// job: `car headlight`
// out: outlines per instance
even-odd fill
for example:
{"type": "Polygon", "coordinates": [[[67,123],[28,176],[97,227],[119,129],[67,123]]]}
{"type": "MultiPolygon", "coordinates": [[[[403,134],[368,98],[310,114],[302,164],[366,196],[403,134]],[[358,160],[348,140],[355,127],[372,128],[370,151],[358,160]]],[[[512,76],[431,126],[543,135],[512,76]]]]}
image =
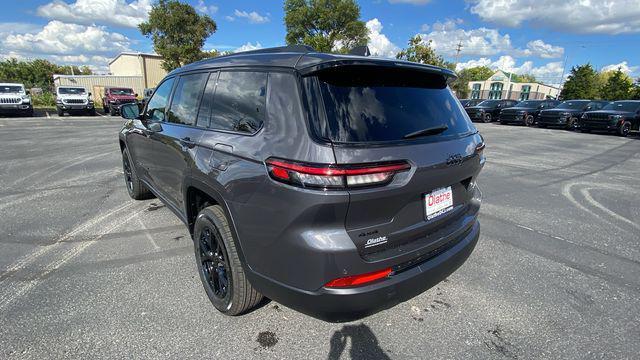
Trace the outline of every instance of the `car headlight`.
{"type": "Polygon", "coordinates": [[[560,115],[564,117],[569,117],[571,114],[567,112],[562,113],[560,115]]]}
{"type": "Polygon", "coordinates": [[[585,113],[579,118],[583,119],[587,119],[587,114],[585,113]]]}
{"type": "Polygon", "coordinates": [[[31,98],[27,95],[23,95],[22,98],[22,103],[23,103],[27,104],[31,102],[31,98]]]}
{"type": "Polygon", "coordinates": [[[619,120],[623,118],[621,115],[610,115],[609,118],[611,120],[619,120]]]}
{"type": "Polygon", "coordinates": [[[56,102],[57,104],[61,104],[62,102],[63,101],[59,98],[56,98],[56,102]]]}

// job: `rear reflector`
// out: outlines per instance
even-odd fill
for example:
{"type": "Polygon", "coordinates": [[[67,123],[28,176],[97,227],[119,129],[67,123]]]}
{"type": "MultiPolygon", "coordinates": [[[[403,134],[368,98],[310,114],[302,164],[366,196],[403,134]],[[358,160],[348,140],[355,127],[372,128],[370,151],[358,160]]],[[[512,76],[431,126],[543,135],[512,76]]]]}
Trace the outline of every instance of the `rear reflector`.
{"type": "Polygon", "coordinates": [[[364,274],[345,277],[336,279],[331,281],[325,285],[325,287],[334,288],[347,287],[351,287],[365,284],[381,279],[388,277],[392,271],[391,267],[383,270],[378,271],[364,274]]]}
{"type": "Polygon", "coordinates": [[[409,170],[412,167],[405,161],[348,165],[326,164],[312,164],[271,158],[266,160],[267,167],[269,175],[275,180],[297,186],[326,189],[338,189],[384,185],[390,183],[396,173],[409,170]]]}

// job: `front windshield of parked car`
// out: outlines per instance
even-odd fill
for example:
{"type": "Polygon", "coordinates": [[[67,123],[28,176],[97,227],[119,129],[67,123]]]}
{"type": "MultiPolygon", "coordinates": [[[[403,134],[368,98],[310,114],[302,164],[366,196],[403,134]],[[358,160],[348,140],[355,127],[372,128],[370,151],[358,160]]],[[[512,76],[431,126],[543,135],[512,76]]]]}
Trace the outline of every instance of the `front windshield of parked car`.
{"type": "Polygon", "coordinates": [[[132,95],[133,93],[134,92],[130,89],[111,89],[111,94],[116,95],[132,95]]]}
{"type": "Polygon", "coordinates": [[[631,112],[638,111],[640,108],[640,102],[615,102],[609,104],[605,106],[602,110],[606,110],[625,111],[631,112]]]}
{"type": "Polygon", "coordinates": [[[515,106],[520,107],[536,107],[540,105],[541,103],[541,101],[522,101],[515,106]]]}
{"type": "Polygon", "coordinates": [[[562,103],[555,108],[558,109],[581,109],[590,102],[586,101],[568,101],[562,103]]]}
{"type": "Polygon", "coordinates": [[[83,94],[85,93],[85,89],[83,88],[59,88],[59,93],[62,94],[68,95],[69,94],[75,95],[78,94],[83,94]]]}
{"type": "Polygon", "coordinates": [[[23,92],[23,88],[20,86],[8,86],[4,85],[6,86],[0,86],[0,93],[19,93],[23,92]]]}
{"type": "Polygon", "coordinates": [[[492,107],[496,105],[501,101],[499,100],[486,100],[481,102],[476,106],[488,107],[492,107]]]}

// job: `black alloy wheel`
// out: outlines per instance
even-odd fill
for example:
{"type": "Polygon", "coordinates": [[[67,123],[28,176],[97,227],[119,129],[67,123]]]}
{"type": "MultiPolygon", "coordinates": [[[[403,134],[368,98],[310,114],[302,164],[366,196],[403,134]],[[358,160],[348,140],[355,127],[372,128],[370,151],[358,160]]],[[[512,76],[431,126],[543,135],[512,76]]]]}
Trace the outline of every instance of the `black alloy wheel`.
{"type": "Polygon", "coordinates": [[[578,122],[577,118],[573,117],[571,117],[571,118],[567,120],[567,130],[572,131],[577,131],[578,129],[578,122]]]}
{"type": "Polygon", "coordinates": [[[531,115],[527,115],[525,118],[525,125],[528,127],[532,127],[534,125],[535,121],[533,116],[531,115]]]}
{"type": "Polygon", "coordinates": [[[134,187],[133,178],[133,174],[129,158],[126,153],[127,152],[123,152],[123,170],[125,181],[126,186],[128,191],[130,195],[133,193],[134,187]]]}
{"type": "Polygon", "coordinates": [[[492,115],[488,113],[484,116],[483,121],[486,123],[491,123],[492,121],[492,115]]]}
{"type": "Polygon", "coordinates": [[[206,280],[205,285],[209,288],[207,290],[223,303],[227,303],[227,299],[231,294],[231,287],[230,266],[224,245],[218,230],[207,225],[201,231],[199,240],[199,255],[200,267],[203,278],[206,280]]]}
{"type": "Polygon", "coordinates": [[[619,136],[623,137],[627,137],[629,135],[631,128],[631,124],[628,122],[624,122],[620,127],[618,130],[618,132],[619,136]]]}

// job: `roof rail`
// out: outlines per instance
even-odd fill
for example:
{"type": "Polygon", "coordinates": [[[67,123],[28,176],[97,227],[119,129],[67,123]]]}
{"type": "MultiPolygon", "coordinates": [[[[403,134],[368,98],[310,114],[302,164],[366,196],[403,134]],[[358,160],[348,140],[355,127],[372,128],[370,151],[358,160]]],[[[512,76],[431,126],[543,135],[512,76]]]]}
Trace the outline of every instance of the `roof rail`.
{"type": "Polygon", "coordinates": [[[287,45],[289,46],[276,47],[260,49],[247,51],[236,53],[237,54],[245,54],[278,53],[287,53],[285,52],[294,53],[304,53],[315,52],[316,50],[310,46],[304,45],[287,45]]]}
{"type": "Polygon", "coordinates": [[[371,56],[371,53],[368,47],[369,46],[363,45],[365,46],[359,46],[355,47],[349,51],[350,56],[351,55],[366,56],[371,56]]]}

